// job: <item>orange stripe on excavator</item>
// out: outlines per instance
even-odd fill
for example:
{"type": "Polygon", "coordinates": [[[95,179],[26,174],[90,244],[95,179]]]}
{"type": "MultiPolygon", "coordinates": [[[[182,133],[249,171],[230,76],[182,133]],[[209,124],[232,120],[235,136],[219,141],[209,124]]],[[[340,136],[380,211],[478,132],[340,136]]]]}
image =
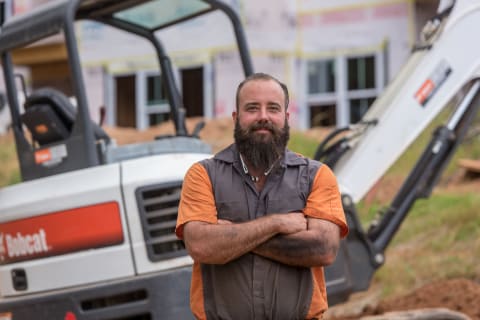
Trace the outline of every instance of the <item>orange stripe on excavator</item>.
{"type": "Polygon", "coordinates": [[[16,262],[64,254],[83,250],[115,245],[123,243],[124,239],[119,206],[117,202],[113,201],[55,212],[47,213],[30,218],[13,221],[0,224],[0,265],[16,262]]]}

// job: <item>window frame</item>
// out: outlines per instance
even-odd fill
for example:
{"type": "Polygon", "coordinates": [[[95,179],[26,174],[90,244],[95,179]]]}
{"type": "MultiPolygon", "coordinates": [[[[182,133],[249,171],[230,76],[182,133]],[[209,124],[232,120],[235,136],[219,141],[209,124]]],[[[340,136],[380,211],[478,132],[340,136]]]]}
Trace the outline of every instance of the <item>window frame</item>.
{"type": "Polygon", "coordinates": [[[376,98],[383,90],[386,84],[387,78],[386,51],[383,45],[379,50],[373,51],[366,51],[362,53],[348,54],[341,54],[319,58],[306,59],[305,71],[306,87],[305,91],[306,97],[306,104],[308,112],[307,117],[307,127],[311,128],[311,106],[326,105],[336,104],[336,120],[335,127],[341,127],[346,126],[352,123],[351,120],[350,102],[354,99],[363,99],[376,98]],[[368,89],[348,89],[348,60],[358,58],[370,57],[372,55],[374,59],[374,78],[375,87],[368,89]],[[332,59],[334,63],[334,71],[335,91],[327,93],[309,93],[310,85],[309,64],[318,61],[327,61],[332,59]]]}

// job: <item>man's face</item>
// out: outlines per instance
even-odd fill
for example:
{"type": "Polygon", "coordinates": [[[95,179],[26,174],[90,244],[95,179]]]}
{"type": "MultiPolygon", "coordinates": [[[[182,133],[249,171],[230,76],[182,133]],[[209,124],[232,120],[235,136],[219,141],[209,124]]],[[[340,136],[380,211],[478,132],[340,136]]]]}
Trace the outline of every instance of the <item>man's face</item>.
{"type": "Polygon", "coordinates": [[[254,80],[246,83],[241,89],[239,96],[238,113],[234,112],[232,115],[235,122],[235,132],[234,136],[237,147],[240,152],[252,166],[258,169],[265,170],[269,168],[283,153],[289,138],[288,114],[285,110],[285,98],[284,93],[280,86],[273,80],[254,80]]]}
{"type": "Polygon", "coordinates": [[[244,84],[239,93],[238,110],[232,113],[233,120],[239,124],[241,129],[248,130],[251,126],[254,134],[261,139],[271,139],[272,131],[267,127],[274,127],[278,129],[282,129],[289,117],[289,113],[285,109],[285,96],[283,91],[279,84],[272,80],[253,80],[244,84]]]}

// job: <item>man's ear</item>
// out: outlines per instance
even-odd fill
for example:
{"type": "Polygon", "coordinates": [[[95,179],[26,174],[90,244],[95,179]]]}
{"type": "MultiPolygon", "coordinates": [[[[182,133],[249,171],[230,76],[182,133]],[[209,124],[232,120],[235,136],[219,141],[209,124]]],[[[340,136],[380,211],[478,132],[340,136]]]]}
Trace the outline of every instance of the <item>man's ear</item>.
{"type": "Polygon", "coordinates": [[[237,117],[237,113],[238,112],[234,111],[232,113],[232,118],[234,122],[236,121],[237,117]]]}
{"type": "Polygon", "coordinates": [[[286,119],[289,120],[290,113],[288,112],[286,112],[286,119]]]}

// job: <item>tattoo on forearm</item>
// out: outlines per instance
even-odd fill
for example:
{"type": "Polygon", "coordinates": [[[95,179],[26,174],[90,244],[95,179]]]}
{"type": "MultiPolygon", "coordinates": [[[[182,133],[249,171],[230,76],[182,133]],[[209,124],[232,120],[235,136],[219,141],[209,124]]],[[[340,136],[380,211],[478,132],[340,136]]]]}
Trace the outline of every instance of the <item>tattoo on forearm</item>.
{"type": "Polygon", "coordinates": [[[323,235],[319,238],[307,241],[280,235],[273,238],[261,246],[261,250],[265,253],[270,253],[276,256],[282,256],[288,259],[297,259],[301,260],[311,256],[322,256],[335,255],[338,249],[338,245],[328,237],[323,235]]]}

